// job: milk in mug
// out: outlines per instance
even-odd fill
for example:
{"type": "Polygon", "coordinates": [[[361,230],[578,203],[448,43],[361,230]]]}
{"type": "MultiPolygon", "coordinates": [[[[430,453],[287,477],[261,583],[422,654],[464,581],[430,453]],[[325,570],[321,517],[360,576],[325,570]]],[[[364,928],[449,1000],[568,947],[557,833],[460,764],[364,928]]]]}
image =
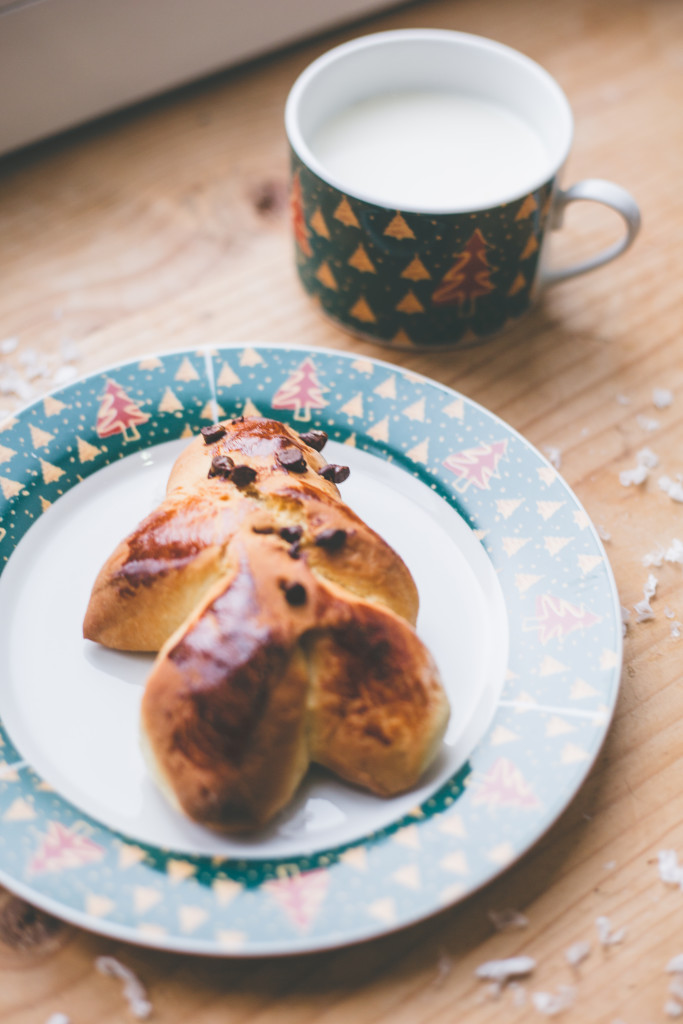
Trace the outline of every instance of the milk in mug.
{"type": "Polygon", "coordinates": [[[552,175],[551,158],[540,136],[528,122],[499,103],[461,93],[424,90],[386,93],[367,98],[341,110],[321,124],[311,139],[311,149],[326,171],[346,191],[375,202],[401,209],[462,210],[483,209],[522,195],[552,175]]]}

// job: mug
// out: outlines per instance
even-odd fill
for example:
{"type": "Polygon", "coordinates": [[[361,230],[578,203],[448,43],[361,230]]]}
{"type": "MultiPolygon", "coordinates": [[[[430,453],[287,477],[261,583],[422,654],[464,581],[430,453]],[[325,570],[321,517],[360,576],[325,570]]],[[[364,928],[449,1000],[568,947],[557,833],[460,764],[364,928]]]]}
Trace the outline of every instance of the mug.
{"type": "Polygon", "coordinates": [[[626,189],[602,179],[586,179],[562,190],[557,182],[572,143],[573,121],[569,103],[556,81],[539,65],[517,51],[486,38],[453,31],[416,29],[383,32],[355,39],[325,53],[302,72],[287,97],[285,124],[291,150],[291,209],[298,273],[305,289],[336,324],[368,340],[397,348],[463,346],[486,339],[526,312],[545,286],[589,271],[612,260],[632,244],[641,224],[637,205],[626,189]],[[565,206],[577,200],[593,200],[620,213],[626,233],[614,244],[581,263],[557,269],[546,266],[548,231],[560,227],[565,206]]]}

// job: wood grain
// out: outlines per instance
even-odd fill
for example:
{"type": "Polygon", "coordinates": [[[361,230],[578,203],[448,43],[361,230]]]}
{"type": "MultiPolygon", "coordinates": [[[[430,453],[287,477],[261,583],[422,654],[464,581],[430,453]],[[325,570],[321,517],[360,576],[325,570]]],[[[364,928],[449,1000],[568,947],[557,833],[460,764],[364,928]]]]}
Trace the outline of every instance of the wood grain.
{"type": "MultiPolygon", "coordinates": [[[[608,547],[622,601],[631,607],[640,597],[647,573],[641,557],[655,545],[683,535],[682,511],[650,482],[639,488],[621,488],[617,477],[646,443],[659,454],[663,473],[683,472],[683,340],[680,285],[683,262],[683,7],[665,0],[546,3],[541,0],[439,0],[410,7],[174,94],[0,162],[0,334],[54,358],[65,338],[78,345],[82,373],[147,351],[241,341],[307,343],[377,355],[456,387],[502,416],[538,446],[555,445],[562,450],[562,471],[596,522],[612,535],[608,547]],[[587,176],[612,178],[633,191],[643,210],[644,230],[632,251],[613,265],[548,291],[542,305],[503,336],[479,348],[456,353],[386,353],[347,336],[318,317],[295,280],[286,209],[286,145],[282,128],[283,100],[297,72],[327,47],[361,31],[417,25],[475,31],[515,46],[547,66],[565,88],[576,114],[576,138],[565,181],[587,176]],[[654,410],[652,388],[671,387],[677,397],[670,409],[654,410]],[[636,423],[638,413],[658,418],[660,429],[648,434],[636,423]]],[[[666,604],[683,620],[683,569],[662,567],[654,621],[629,626],[622,691],[613,728],[590,778],[557,823],[525,858],[480,894],[422,924],[361,947],[287,960],[241,963],[193,959],[118,945],[53,921],[8,895],[0,903],[0,1016],[4,1024],[40,1024],[58,1010],[78,1024],[129,1020],[118,984],[94,972],[94,956],[110,952],[137,970],[149,988],[157,1020],[174,1024],[285,1024],[519,1022],[541,1017],[531,1005],[516,1006],[514,989],[493,1000],[472,972],[483,960],[525,952],[539,961],[527,993],[575,984],[576,1004],[562,1015],[568,1021],[644,1024],[664,1019],[668,958],[683,951],[683,894],[659,881],[656,859],[659,848],[683,849],[681,640],[671,639],[666,604]],[[526,930],[497,934],[486,911],[512,906],[529,916],[526,930]],[[605,951],[598,947],[594,921],[599,914],[628,929],[623,943],[605,951]],[[568,968],[563,951],[578,939],[590,940],[594,950],[577,973],[568,968]]],[[[554,249],[557,262],[574,261],[610,241],[619,229],[616,219],[585,204],[572,208],[554,249]]]]}

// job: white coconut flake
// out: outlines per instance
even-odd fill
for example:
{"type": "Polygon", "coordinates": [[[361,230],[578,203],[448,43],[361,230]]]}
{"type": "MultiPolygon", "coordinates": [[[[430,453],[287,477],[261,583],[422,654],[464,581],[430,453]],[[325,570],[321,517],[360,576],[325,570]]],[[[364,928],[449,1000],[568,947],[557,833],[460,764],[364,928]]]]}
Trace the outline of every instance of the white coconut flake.
{"type": "Polygon", "coordinates": [[[619,479],[622,486],[627,487],[633,485],[639,485],[645,482],[649,475],[649,469],[643,465],[638,465],[631,469],[621,471],[619,474],[619,479]]]}
{"type": "Polygon", "coordinates": [[[660,426],[660,421],[642,414],[640,414],[635,417],[639,427],[645,431],[650,432],[656,431],[660,426]]]}
{"type": "Polygon", "coordinates": [[[0,353],[3,355],[9,355],[15,352],[18,346],[18,337],[9,337],[0,342],[0,353]]]}
{"type": "Polygon", "coordinates": [[[663,475],[658,480],[659,487],[673,500],[677,502],[683,502],[683,484],[680,479],[672,480],[668,475],[663,475]]]}
{"type": "Polygon", "coordinates": [[[623,941],[627,930],[623,926],[621,929],[613,930],[610,920],[605,916],[599,916],[595,922],[599,940],[602,946],[606,947],[619,944],[623,941]]]}
{"type": "Polygon", "coordinates": [[[655,617],[650,603],[651,599],[655,596],[658,583],[657,577],[650,573],[644,587],[644,598],[633,606],[637,614],[636,622],[642,622],[651,620],[655,617]]]}
{"type": "Polygon", "coordinates": [[[683,1016],[683,1005],[673,999],[669,999],[665,1004],[664,1009],[664,1013],[670,1018],[674,1019],[683,1016]]]}
{"type": "Polygon", "coordinates": [[[510,979],[529,975],[536,967],[536,961],[531,957],[522,955],[505,959],[487,961],[476,968],[475,975],[478,979],[495,981],[501,984],[510,979]]]}
{"type": "Polygon", "coordinates": [[[560,985],[556,993],[542,992],[536,992],[532,994],[532,1003],[537,1010],[547,1016],[555,1016],[572,1006],[575,1000],[576,990],[573,986],[560,985]]]}
{"type": "Polygon", "coordinates": [[[643,600],[634,604],[634,609],[637,614],[636,623],[642,623],[648,621],[652,621],[655,617],[654,613],[648,601],[643,600]]]}
{"type": "Polygon", "coordinates": [[[51,1015],[44,1024],[71,1024],[70,1018],[65,1014],[57,1012],[51,1015]]]}
{"type": "Polygon", "coordinates": [[[645,567],[650,566],[661,567],[665,561],[671,564],[678,564],[683,565],[683,543],[679,538],[674,538],[666,549],[660,544],[652,551],[643,556],[642,562],[645,567]]]}
{"type": "Polygon", "coordinates": [[[620,472],[619,477],[622,486],[640,485],[646,481],[649,475],[649,470],[655,468],[659,463],[658,457],[648,446],[639,450],[636,455],[636,467],[626,470],[620,472]]]}
{"type": "Polygon", "coordinates": [[[561,449],[555,446],[544,446],[543,450],[552,466],[558,470],[561,468],[562,454],[561,449]]]}
{"type": "MultiPolygon", "coordinates": [[[[683,866],[678,865],[678,858],[675,850],[666,849],[658,851],[658,867],[660,879],[666,884],[672,885],[676,885],[683,888],[683,866]]],[[[671,961],[666,971],[678,970],[678,968],[671,968],[672,961],[671,961]]],[[[680,970],[683,970],[683,955],[681,955],[681,965],[680,970]]]]}
{"type": "Polygon", "coordinates": [[[113,957],[102,956],[95,959],[95,967],[101,974],[113,977],[123,982],[123,994],[133,1016],[139,1019],[146,1019],[152,1014],[152,1006],[147,997],[146,989],[132,970],[113,957]]]}
{"type": "Polygon", "coordinates": [[[679,538],[674,538],[671,542],[669,547],[666,551],[665,556],[666,561],[670,563],[683,565],[683,543],[679,538]]]}
{"type": "Polygon", "coordinates": [[[611,539],[611,535],[609,531],[602,524],[598,524],[596,527],[597,532],[600,538],[605,542],[609,542],[611,539]]]}
{"type": "Polygon", "coordinates": [[[623,406],[627,406],[632,403],[632,399],[628,396],[624,394],[617,394],[615,397],[617,403],[623,406]]]}
{"type": "Polygon", "coordinates": [[[524,915],[512,908],[507,908],[500,910],[488,910],[488,916],[497,931],[518,930],[527,927],[529,923],[528,918],[524,915]]]}
{"type": "Polygon", "coordinates": [[[673,401],[673,394],[671,390],[664,388],[654,388],[652,394],[652,402],[656,408],[661,409],[669,407],[673,401]]]}
{"type": "Polygon", "coordinates": [[[639,450],[636,455],[636,461],[638,466],[643,466],[649,469],[656,468],[659,464],[659,458],[649,447],[645,447],[639,450]]]}
{"type": "Polygon", "coordinates": [[[658,544],[657,548],[643,556],[642,561],[643,566],[647,567],[652,566],[657,567],[661,567],[663,563],[665,555],[665,549],[658,544]]]}
{"type": "Polygon", "coordinates": [[[570,946],[565,952],[565,958],[571,967],[576,968],[590,955],[591,949],[590,943],[586,941],[577,941],[570,946]]]}
{"type": "Polygon", "coordinates": [[[681,636],[681,629],[682,625],[680,621],[675,621],[671,623],[670,634],[673,639],[679,639],[681,636]]]}
{"type": "Polygon", "coordinates": [[[675,617],[675,611],[668,606],[664,608],[664,615],[669,619],[674,619],[675,617]]]}

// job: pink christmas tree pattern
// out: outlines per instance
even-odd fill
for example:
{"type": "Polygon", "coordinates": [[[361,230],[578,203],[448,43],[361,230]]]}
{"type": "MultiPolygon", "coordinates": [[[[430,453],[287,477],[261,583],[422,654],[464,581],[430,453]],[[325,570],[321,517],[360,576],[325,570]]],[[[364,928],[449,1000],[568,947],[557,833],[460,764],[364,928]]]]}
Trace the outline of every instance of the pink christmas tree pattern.
{"type": "Polygon", "coordinates": [[[307,357],[279,388],[274,396],[272,403],[273,409],[283,409],[294,410],[294,419],[304,421],[311,420],[311,409],[320,409],[325,407],[329,404],[323,397],[323,393],[329,390],[321,384],[315,365],[311,357],[307,357]]]}
{"type": "Polygon", "coordinates": [[[99,438],[106,438],[121,433],[123,437],[123,443],[141,438],[137,427],[149,419],[148,414],[144,413],[135,402],[117,382],[110,378],[106,382],[105,390],[97,416],[96,425],[96,431],[99,438]]]}
{"type": "Polygon", "coordinates": [[[544,645],[554,639],[560,639],[576,630],[588,628],[601,621],[601,617],[589,611],[582,605],[578,607],[569,603],[566,599],[548,594],[543,594],[536,598],[536,616],[525,620],[523,624],[523,630],[528,631],[538,630],[539,641],[544,645]]]}
{"type": "Polygon", "coordinates": [[[487,443],[449,455],[442,464],[460,479],[455,486],[460,493],[464,493],[471,484],[481,490],[490,489],[491,477],[498,476],[498,465],[506,453],[508,441],[504,440],[487,443]]]}
{"type": "Polygon", "coordinates": [[[320,869],[275,879],[264,883],[264,888],[280,907],[297,930],[303,933],[308,931],[317,917],[326,896],[329,884],[329,876],[326,870],[320,869]]]}
{"type": "Polygon", "coordinates": [[[101,860],[105,853],[104,848],[74,829],[69,828],[56,821],[49,821],[47,833],[41,836],[41,841],[29,864],[29,873],[36,874],[61,871],[67,869],[81,867],[101,860]]]}
{"type": "Polygon", "coordinates": [[[473,798],[473,805],[485,804],[491,807],[517,807],[527,809],[533,809],[538,807],[540,803],[535,793],[518,768],[512,761],[501,756],[493,763],[484,777],[477,783],[473,798]]]}

